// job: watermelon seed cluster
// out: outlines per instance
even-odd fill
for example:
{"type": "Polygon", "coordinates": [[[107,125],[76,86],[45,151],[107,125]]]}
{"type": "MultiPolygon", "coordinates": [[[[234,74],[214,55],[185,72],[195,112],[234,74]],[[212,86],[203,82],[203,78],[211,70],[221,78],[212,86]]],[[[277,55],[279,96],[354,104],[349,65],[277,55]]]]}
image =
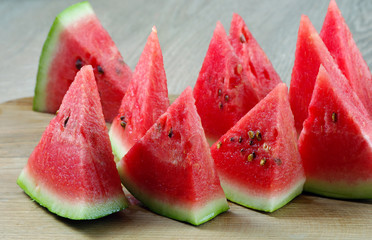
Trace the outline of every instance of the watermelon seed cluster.
{"type": "Polygon", "coordinates": [[[125,130],[127,123],[125,120],[125,116],[121,116],[120,118],[121,122],[120,121],[121,128],[122,126],[125,130]]]}

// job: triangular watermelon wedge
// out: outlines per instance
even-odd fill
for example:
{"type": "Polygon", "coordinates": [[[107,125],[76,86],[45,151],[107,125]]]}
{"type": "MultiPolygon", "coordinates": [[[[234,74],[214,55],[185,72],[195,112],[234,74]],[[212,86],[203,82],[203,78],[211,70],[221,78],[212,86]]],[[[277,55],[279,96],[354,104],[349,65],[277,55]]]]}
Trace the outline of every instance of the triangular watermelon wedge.
{"type": "Polygon", "coordinates": [[[231,45],[224,29],[221,23],[217,22],[213,35],[193,92],[198,110],[206,136],[210,142],[214,142],[228,130],[259,101],[256,93],[252,87],[248,77],[255,77],[243,68],[242,64],[231,45]]]}
{"type": "Polygon", "coordinates": [[[303,121],[308,117],[308,106],[310,102],[317,74],[321,63],[328,72],[333,75],[341,78],[345,78],[338,67],[336,62],[330,54],[327,48],[307,16],[302,15],[298,32],[298,36],[295,55],[295,60],[292,72],[291,82],[290,83],[289,98],[295,121],[295,125],[298,133],[299,134],[302,128],[303,121]]]}
{"type": "Polygon", "coordinates": [[[196,225],[202,224],[228,209],[228,205],[217,174],[215,167],[194,102],[191,89],[189,86],[148,131],[129,151],[117,164],[118,170],[124,185],[133,195],[151,210],[157,213],[180,221],[184,221],[196,225]]]}
{"type": "Polygon", "coordinates": [[[130,82],[132,73],[130,69],[124,61],[113,41],[96,16],[91,6],[88,2],[82,2],[71,6],[60,13],[56,18],[45,41],[40,58],[33,104],[33,109],[36,111],[55,113],[58,109],[67,90],[74,79],[76,74],[81,67],[88,64],[93,66],[104,114],[106,121],[111,122],[116,115],[122,99],[130,82]]]}
{"type": "Polygon", "coordinates": [[[358,48],[356,45],[351,33],[335,1],[336,0],[331,0],[328,9],[320,34],[321,37],[331,54],[336,61],[340,69],[349,81],[350,85],[366,108],[370,115],[372,116],[372,76],[368,66],[358,48]]]}
{"type": "Polygon", "coordinates": [[[286,204],[302,192],[305,177],[303,168],[297,145],[297,135],[294,125],[294,119],[290,108],[286,84],[282,83],[276,86],[271,92],[252,109],[211,147],[211,153],[216,165],[222,186],[228,199],[232,201],[247,207],[268,212],[272,212],[286,204]]]}
{"type": "Polygon", "coordinates": [[[273,67],[270,61],[265,53],[251,33],[245,23],[242,17],[238,14],[234,13],[232,18],[229,35],[229,39],[232,46],[234,47],[235,51],[242,61],[243,68],[252,73],[256,77],[252,78],[253,77],[248,78],[253,88],[257,94],[260,99],[264,98],[276,85],[282,82],[279,76],[273,67]]]}
{"type": "Polygon", "coordinates": [[[167,109],[169,105],[166,74],[164,69],[162,53],[157,35],[157,29],[153,27],[152,32],[148,38],[147,43],[140,58],[133,75],[133,79],[122,101],[118,114],[113,121],[109,134],[113,150],[117,160],[120,160],[127,152],[146,132],[167,109]]]}
{"type": "Polygon", "coordinates": [[[65,95],[57,115],[52,120],[43,134],[39,143],[32,153],[25,167],[22,171],[17,181],[21,188],[32,198],[50,211],[60,216],[72,219],[95,219],[118,211],[127,207],[127,202],[121,186],[120,179],[115,164],[103,115],[98,92],[91,66],[84,66],[78,73],[74,81],[65,95]]]}
{"type": "Polygon", "coordinates": [[[299,138],[299,149],[304,165],[306,179],[304,190],[329,197],[355,199],[372,198],[372,122],[366,110],[355,93],[350,87],[346,79],[329,74],[321,65],[317,78],[312,98],[309,107],[309,116],[304,123],[304,127],[299,138]]]}

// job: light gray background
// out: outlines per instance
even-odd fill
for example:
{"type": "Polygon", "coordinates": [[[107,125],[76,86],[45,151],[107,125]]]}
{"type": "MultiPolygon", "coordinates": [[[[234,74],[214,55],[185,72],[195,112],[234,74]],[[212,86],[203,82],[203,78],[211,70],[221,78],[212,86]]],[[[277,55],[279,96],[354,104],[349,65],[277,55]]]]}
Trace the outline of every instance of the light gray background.
{"type": "MultiPolygon", "coordinates": [[[[298,28],[301,14],[307,14],[319,32],[328,6],[328,0],[309,1],[305,0],[293,0],[267,1],[263,0],[229,1],[170,1],[130,1],[108,0],[102,1],[92,0],[91,3],[98,17],[113,39],[129,66],[134,69],[153,25],[156,25],[162,50],[170,94],[179,94],[187,85],[194,86],[217,21],[220,20],[228,32],[233,11],[240,14],[244,19],[248,27],[267,54],[283,81],[289,85],[293,62],[298,28]]],[[[64,9],[77,1],[22,1],[0,0],[0,73],[0,102],[24,97],[33,96],[39,57],[44,41],[56,15],[64,9]]],[[[361,1],[337,0],[338,5],[352,32],[355,40],[369,66],[372,66],[372,1],[368,0],[361,1]]]]}

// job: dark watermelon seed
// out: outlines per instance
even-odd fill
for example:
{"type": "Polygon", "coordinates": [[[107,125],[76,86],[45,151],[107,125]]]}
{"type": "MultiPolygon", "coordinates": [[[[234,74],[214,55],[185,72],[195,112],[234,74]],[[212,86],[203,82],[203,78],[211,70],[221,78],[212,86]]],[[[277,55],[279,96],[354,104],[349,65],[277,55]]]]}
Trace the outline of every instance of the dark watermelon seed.
{"type": "Polygon", "coordinates": [[[240,40],[242,43],[246,42],[246,40],[244,34],[241,34],[240,36],[240,40]]]}
{"type": "Polygon", "coordinates": [[[219,109],[222,109],[223,107],[223,105],[221,101],[219,104],[219,109]]]}
{"type": "Polygon", "coordinates": [[[238,140],[239,143],[241,143],[243,139],[242,139],[241,135],[238,140]]]}
{"type": "Polygon", "coordinates": [[[261,159],[260,164],[262,166],[264,166],[266,163],[266,158],[262,158],[264,159],[261,159]]]}
{"type": "Polygon", "coordinates": [[[171,138],[172,138],[173,134],[173,131],[171,127],[168,133],[168,137],[171,138]]]}
{"type": "Polygon", "coordinates": [[[101,74],[105,73],[104,72],[103,68],[99,65],[97,67],[97,71],[101,74]]]}
{"type": "Polygon", "coordinates": [[[333,112],[332,115],[332,122],[336,123],[338,119],[337,113],[333,112]]]}
{"type": "Polygon", "coordinates": [[[248,135],[250,139],[254,139],[255,135],[254,131],[250,131],[249,130],[248,135]]]}
{"type": "Polygon", "coordinates": [[[230,140],[232,142],[236,139],[233,137],[231,137],[230,140]]]}
{"type": "Polygon", "coordinates": [[[226,94],[224,97],[225,101],[228,102],[229,100],[229,96],[226,94]]]}
{"type": "Polygon", "coordinates": [[[221,96],[222,94],[222,90],[220,89],[218,89],[218,96],[221,96]]]}
{"type": "Polygon", "coordinates": [[[127,123],[125,121],[121,121],[121,124],[120,122],[121,128],[122,126],[125,130],[127,123]]]}
{"type": "Polygon", "coordinates": [[[242,153],[246,150],[243,148],[239,150],[241,151],[240,152],[242,153]]]}
{"type": "Polygon", "coordinates": [[[276,164],[280,166],[282,163],[281,159],[277,158],[275,158],[274,161],[276,164]]]}
{"type": "Polygon", "coordinates": [[[221,146],[223,144],[220,142],[218,142],[216,146],[218,150],[221,146]]]}
{"type": "Polygon", "coordinates": [[[251,146],[254,144],[253,140],[250,140],[249,143],[250,147],[251,146]]]}
{"type": "Polygon", "coordinates": [[[125,116],[121,116],[120,119],[121,121],[125,120],[125,116]]]}
{"type": "Polygon", "coordinates": [[[256,156],[255,152],[254,151],[250,154],[249,154],[247,159],[248,161],[252,161],[256,156]]]}
{"type": "Polygon", "coordinates": [[[65,120],[64,123],[64,127],[66,127],[69,119],[69,115],[65,120]]]}
{"type": "Polygon", "coordinates": [[[262,137],[262,135],[260,131],[258,131],[260,130],[256,131],[256,137],[258,141],[261,141],[262,137]]]}
{"type": "Polygon", "coordinates": [[[75,67],[79,70],[83,67],[83,63],[81,59],[79,58],[78,58],[75,63],[75,67]]]}

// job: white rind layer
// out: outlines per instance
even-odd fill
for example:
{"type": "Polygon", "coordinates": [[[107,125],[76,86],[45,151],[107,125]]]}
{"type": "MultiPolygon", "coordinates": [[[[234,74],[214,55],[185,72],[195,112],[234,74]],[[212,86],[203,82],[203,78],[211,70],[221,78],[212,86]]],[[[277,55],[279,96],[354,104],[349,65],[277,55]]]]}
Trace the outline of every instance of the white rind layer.
{"type": "Polygon", "coordinates": [[[274,196],[272,192],[265,195],[256,191],[253,189],[249,189],[245,186],[243,186],[239,183],[233,181],[229,178],[221,175],[220,176],[221,185],[224,191],[227,198],[231,201],[237,203],[246,207],[267,212],[272,212],[282,207],[296,197],[302,193],[305,178],[298,180],[292,187],[287,187],[285,191],[278,193],[274,196]]]}
{"type": "Polygon", "coordinates": [[[22,171],[18,178],[17,183],[30,197],[41,205],[45,207],[50,211],[62,217],[77,220],[81,220],[96,219],[124,209],[129,205],[123,193],[110,198],[92,201],[90,198],[88,201],[74,201],[70,199],[64,199],[62,194],[49,190],[48,187],[40,182],[38,183],[26,167],[22,171]]]}

